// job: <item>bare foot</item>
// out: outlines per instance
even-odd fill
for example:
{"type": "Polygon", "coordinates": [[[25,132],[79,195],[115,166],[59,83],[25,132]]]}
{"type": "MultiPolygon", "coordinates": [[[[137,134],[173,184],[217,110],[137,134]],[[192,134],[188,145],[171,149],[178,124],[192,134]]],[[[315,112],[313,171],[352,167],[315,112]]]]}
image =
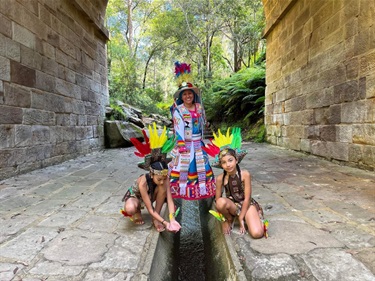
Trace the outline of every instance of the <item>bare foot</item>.
{"type": "Polygon", "coordinates": [[[225,235],[230,235],[233,227],[233,221],[225,220],[227,221],[222,222],[222,230],[225,235]]]}
{"type": "Polygon", "coordinates": [[[140,225],[144,224],[143,218],[142,217],[141,212],[139,212],[135,213],[132,217],[132,221],[136,224],[140,225]]]}
{"type": "Polygon", "coordinates": [[[159,232],[163,232],[165,229],[164,225],[160,222],[159,221],[154,219],[153,222],[155,229],[159,232]]]}

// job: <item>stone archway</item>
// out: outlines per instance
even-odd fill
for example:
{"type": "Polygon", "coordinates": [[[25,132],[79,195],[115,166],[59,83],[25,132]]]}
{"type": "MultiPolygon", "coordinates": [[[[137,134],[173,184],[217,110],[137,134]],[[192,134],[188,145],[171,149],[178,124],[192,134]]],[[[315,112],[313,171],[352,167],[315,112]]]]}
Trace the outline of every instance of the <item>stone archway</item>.
{"type": "Polygon", "coordinates": [[[104,147],[103,123],[108,97],[106,43],[108,39],[108,32],[104,26],[104,18],[108,0],[51,0],[13,1],[1,0],[0,11],[0,179],[61,162],[104,147]]]}

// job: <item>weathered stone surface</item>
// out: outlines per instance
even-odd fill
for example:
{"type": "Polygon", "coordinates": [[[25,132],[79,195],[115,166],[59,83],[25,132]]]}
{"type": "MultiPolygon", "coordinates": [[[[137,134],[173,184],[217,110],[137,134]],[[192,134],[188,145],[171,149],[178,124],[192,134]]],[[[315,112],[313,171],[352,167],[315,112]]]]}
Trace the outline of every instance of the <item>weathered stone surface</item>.
{"type": "Polygon", "coordinates": [[[109,233],[97,233],[89,231],[77,230],[69,230],[63,232],[51,242],[43,252],[45,258],[51,261],[58,262],[62,262],[67,265],[74,266],[80,266],[89,263],[97,262],[102,259],[102,255],[107,252],[109,247],[114,243],[117,236],[109,233]]]}
{"type": "Polygon", "coordinates": [[[307,254],[302,256],[304,260],[314,275],[319,280],[335,281],[336,280],[357,280],[360,275],[360,280],[367,281],[374,280],[374,275],[361,263],[356,260],[348,253],[342,250],[336,249],[315,249],[307,254]]]}

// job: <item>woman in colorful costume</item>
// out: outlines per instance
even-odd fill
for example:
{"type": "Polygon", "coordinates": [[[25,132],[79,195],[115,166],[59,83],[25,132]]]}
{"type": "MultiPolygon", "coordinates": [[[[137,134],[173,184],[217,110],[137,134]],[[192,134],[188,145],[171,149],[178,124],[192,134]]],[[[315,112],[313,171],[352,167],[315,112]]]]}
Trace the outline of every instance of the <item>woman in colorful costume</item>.
{"type": "Polygon", "coordinates": [[[215,181],[212,169],[209,162],[207,154],[202,148],[204,144],[202,140],[203,136],[203,129],[206,123],[204,109],[199,94],[199,89],[192,84],[190,66],[184,63],[175,62],[175,76],[179,88],[174,96],[175,103],[171,110],[173,119],[174,133],[177,139],[177,143],[171,153],[172,160],[169,164],[169,172],[171,193],[173,198],[180,198],[188,200],[196,200],[213,197],[215,194],[215,181]]]}
{"type": "Polygon", "coordinates": [[[231,135],[228,128],[226,135],[222,135],[219,129],[218,136],[214,134],[215,139],[204,149],[212,156],[217,156],[216,161],[212,166],[224,169],[222,173],[216,177],[216,187],[215,204],[217,212],[209,211],[213,214],[222,222],[222,229],[224,234],[230,234],[233,227],[234,219],[238,217],[240,228],[240,234],[246,233],[245,221],[249,234],[254,238],[260,238],[264,236],[267,238],[267,233],[268,221],[263,219],[263,211],[261,207],[255,199],[251,197],[252,190],[251,183],[251,176],[248,170],[240,169],[239,163],[248,152],[240,149],[241,145],[241,137],[240,128],[234,128],[231,135]],[[225,196],[222,195],[225,190],[225,196]]]}
{"type": "Polygon", "coordinates": [[[154,130],[149,126],[150,139],[144,130],[142,131],[146,142],[143,144],[135,138],[130,138],[131,141],[138,150],[135,154],[140,157],[144,157],[145,161],[137,165],[141,168],[150,172],[149,173],[140,175],[132,186],[128,189],[123,198],[124,208],[120,211],[125,217],[129,217],[136,224],[145,224],[141,214],[141,209],[146,207],[153,220],[153,225],[158,232],[162,232],[166,229],[171,232],[177,233],[181,227],[179,223],[175,220],[176,215],[174,202],[169,187],[167,159],[167,154],[174,145],[174,139],[167,139],[166,127],[159,137],[156,126],[154,122],[154,130]],[[163,204],[167,201],[169,213],[169,222],[161,216],[161,211],[163,204]]]}

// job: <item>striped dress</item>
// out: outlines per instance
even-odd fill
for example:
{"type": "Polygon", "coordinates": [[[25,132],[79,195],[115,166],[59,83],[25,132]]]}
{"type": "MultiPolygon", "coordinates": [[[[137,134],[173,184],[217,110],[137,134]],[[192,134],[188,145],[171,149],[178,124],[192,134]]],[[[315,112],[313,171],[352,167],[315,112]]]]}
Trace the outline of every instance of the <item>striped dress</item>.
{"type": "Polygon", "coordinates": [[[203,117],[203,109],[199,103],[195,103],[195,110],[190,111],[182,104],[173,109],[173,119],[174,129],[177,139],[177,143],[171,153],[172,160],[169,164],[169,175],[171,192],[173,198],[181,198],[187,200],[196,200],[213,197],[216,189],[215,180],[212,169],[209,163],[208,155],[202,149],[203,143],[202,139],[204,122],[203,117]]]}

